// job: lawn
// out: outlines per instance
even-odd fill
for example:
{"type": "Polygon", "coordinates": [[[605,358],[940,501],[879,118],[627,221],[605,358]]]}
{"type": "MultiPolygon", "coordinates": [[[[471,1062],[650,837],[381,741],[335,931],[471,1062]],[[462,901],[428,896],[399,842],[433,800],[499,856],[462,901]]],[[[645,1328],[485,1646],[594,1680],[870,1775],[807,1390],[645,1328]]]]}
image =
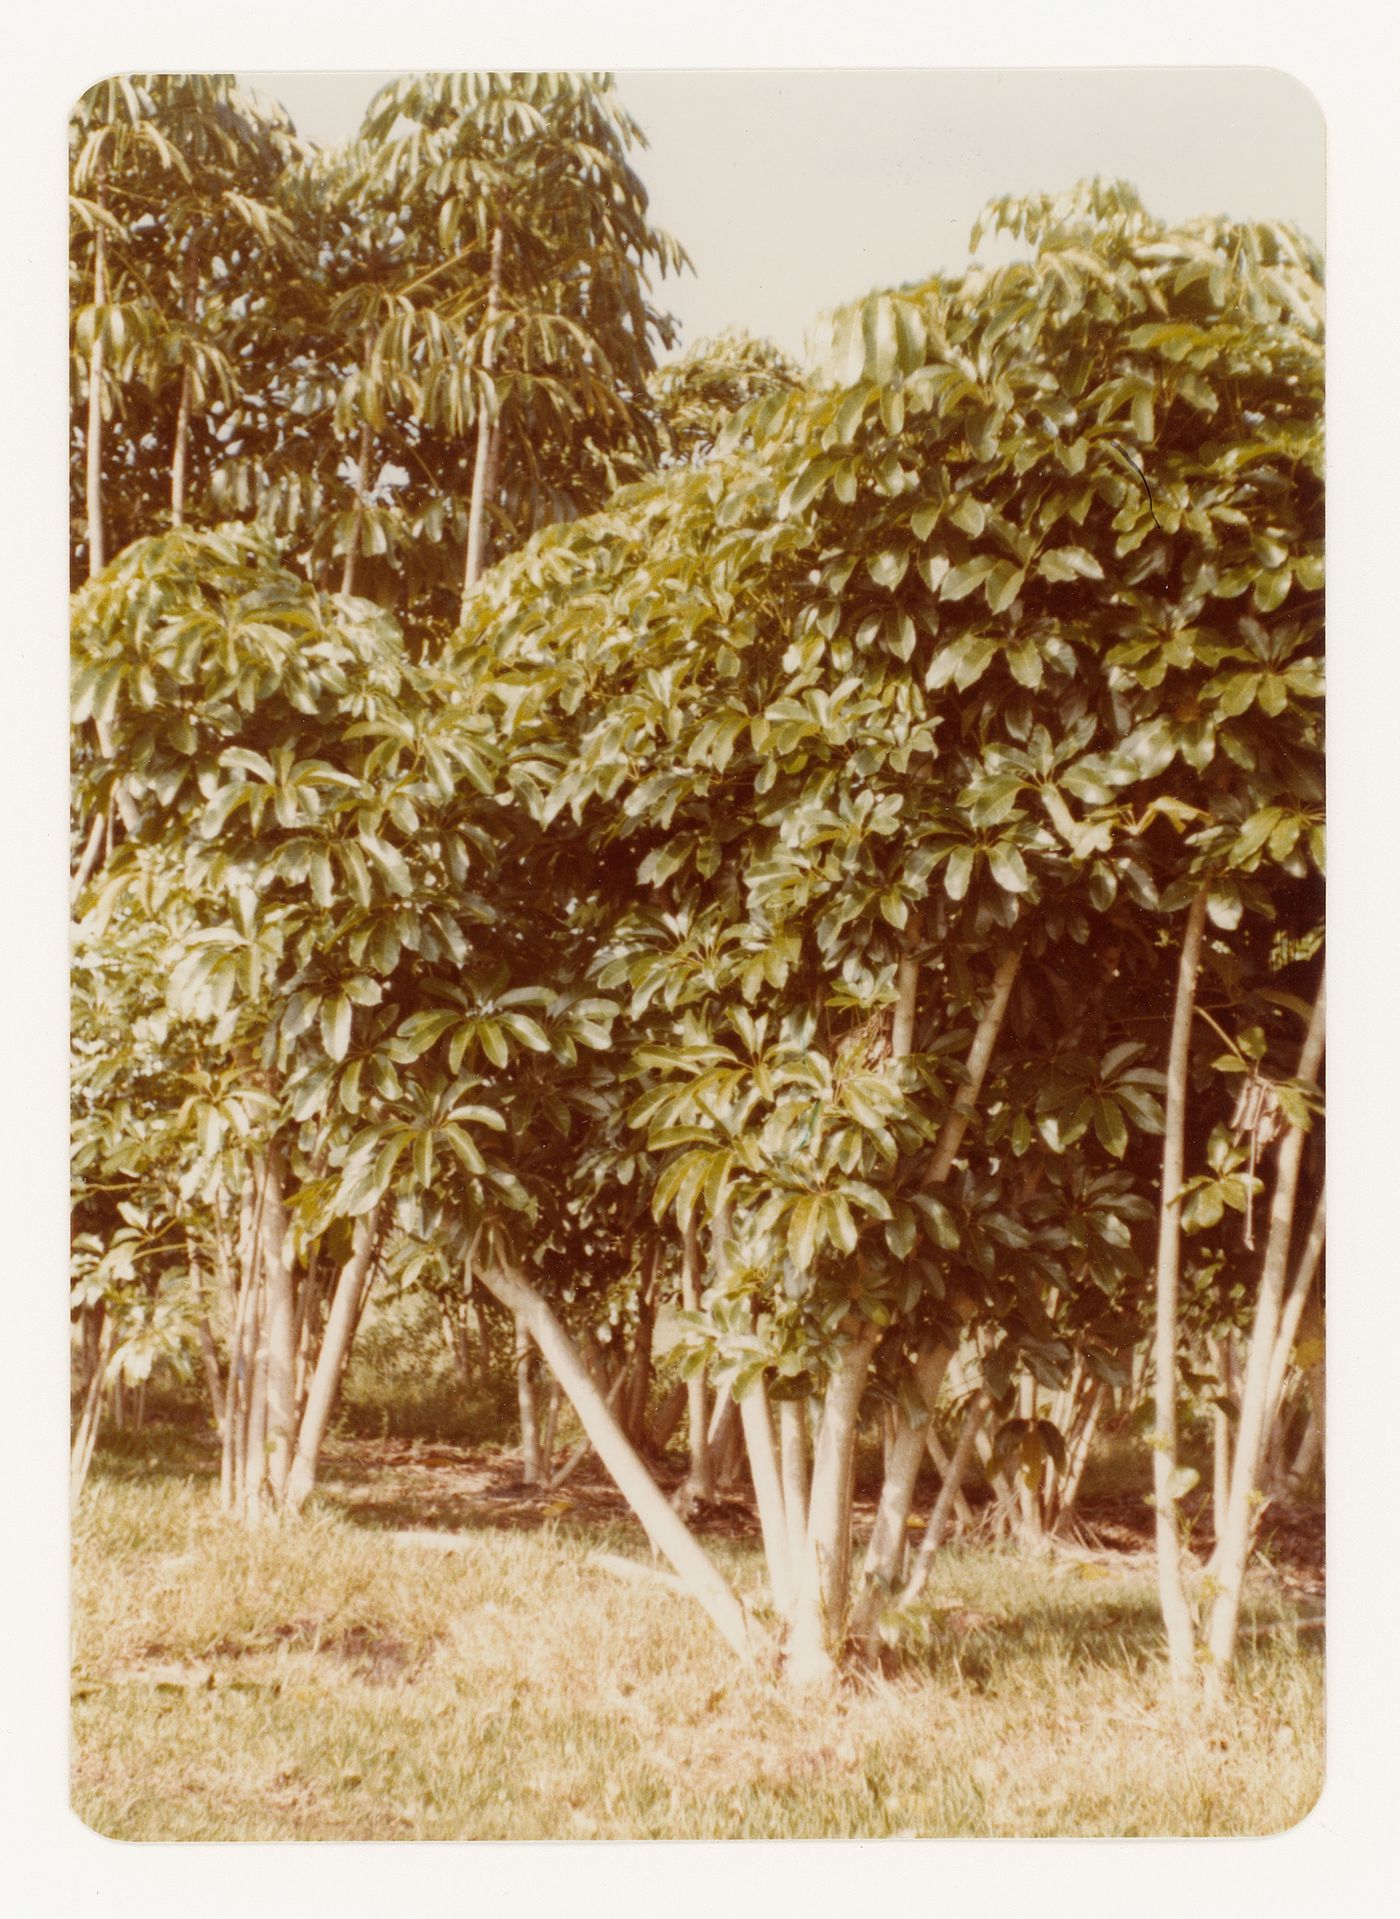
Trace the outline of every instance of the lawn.
{"type": "MultiPolygon", "coordinates": [[[[830,1697],[800,1701],[741,1673],[696,1608],[654,1583],[619,1579],[591,1558],[600,1549],[647,1562],[647,1543],[602,1481],[580,1474],[563,1497],[533,1496],[513,1482],[509,1457],[464,1447],[342,1437],[327,1450],[324,1487],[307,1519],[244,1534],[221,1518],[211,1491],[212,1447],[201,1434],[161,1427],[117,1436],[99,1455],[74,1531],[73,1806],[99,1833],[131,1840],[664,1838],[1260,1834],[1294,1825],[1317,1799],[1323,1772],[1323,1666],[1314,1583],[1283,1561],[1255,1574],[1235,1711],[1228,1721],[1179,1720],[1165,1707],[1152,1567],[1140,1550],[1025,1556],[981,1544],[950,1548],[906,1633],[903,1659],[830,1697]]],[[[746,1597],[759,1604],[759,1557],[746,1510],[735,1501],[716,1512],[711,1545],[746,1597]]]]}

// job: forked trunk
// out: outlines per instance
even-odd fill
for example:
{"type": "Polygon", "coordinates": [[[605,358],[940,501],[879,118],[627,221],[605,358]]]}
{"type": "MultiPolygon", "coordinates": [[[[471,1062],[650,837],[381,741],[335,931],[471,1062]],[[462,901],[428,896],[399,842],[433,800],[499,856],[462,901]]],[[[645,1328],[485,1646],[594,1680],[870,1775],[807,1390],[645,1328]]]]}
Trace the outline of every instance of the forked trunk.
{"type": "MultiPolygon", "coordinates": [[[[863,1567],[860,1590],[853,1616],[852,1632],[867,1658],[874,1655],[879,1619],[902,1573],[908,1526],[917,1477],[925,1453],[928,1418],[918,1424],[897,1409],[894,1438],[874,1524],[863,1567]]],[[[952,1353],[947,1346],[920,1353],[913,1371],[923,1405],[930,1418],[952,1353]]]]}
{"type": "MultiPolygon", "coordinates": [[[[1213,1564],[1216,1592],[1211,1610],[1207,1642],[1210,1659],[1208,1677],[1211,1694],[1220,1697],[1233,1661],[1244,1575],[1252,1541],[1255,1495],[1265,1439],[1270,1377],[1278,1334],[1306,1131],[1290,1123],[1279,1146],[1268,1233],[1246,1363],[1225,1527],[1213,1564]]],[[[1320,984],[1298,1064],[1297,1079],[1315,1083],[1321,1067],[1325,1033],[1325,978],[1320,984]]]]}
{"type": "Polygon", "coordinates": [[[673,1510],[625,1436],[569,1338],[544,1299],[520,1272],[501,1261],[484,1270],[481,1280],[507,1310],[526,1326],[570,1401],[603,1464],[642,1525],[655,1549],[668,1560],[688,1591],[697,1599],[728,1644],[748,1666],[755,1663],[747,1619],[742,1605],[712,1560],[673,1510]]]}
{"type": "Polygon", "coordinates": [[[1194,1664],[1194,1628],[1183,1581],[1178,1511],[1176,1365],[1181,1207],[1190,1040],[1198,969],[1205,925],[1207,896],[1204,889],[1194,898],[1187,916],[1180,953],[1168,1061],[1155,1297],[1153,1478],[1159,1596],[1167,1639],[1170,1677],[1173,1689],[1180,1696],[1190,1682],[1194,1664]]]}

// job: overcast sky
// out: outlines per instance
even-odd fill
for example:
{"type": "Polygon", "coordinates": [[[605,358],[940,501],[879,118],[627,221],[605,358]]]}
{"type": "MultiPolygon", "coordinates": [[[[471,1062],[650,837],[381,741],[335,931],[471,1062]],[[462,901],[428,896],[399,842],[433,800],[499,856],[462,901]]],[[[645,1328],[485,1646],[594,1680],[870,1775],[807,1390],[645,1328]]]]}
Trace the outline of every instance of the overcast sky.
{"type": "MultiPolygon", "coordinates": [[[[650,142],[635,163],[650,193],[654,220],[682,241],[696,272],[663,283],[663,304],[683,322],[683,345],[737,323],[798,353],[817,313],[870,290],[962,266],[971,222],[987,200],[999,194],[1053,191],[1093,173],[1132,180],[1152,210],[1172,219],[1213,212],[1292,220],[1321,242],[1324,216],[1324,126],[1311,94],[1274,69],[1228,68],[799,70],[622,72],[618,90],[650,142]]],[[[368,101],[389,72],[243,74],[242,78],[281,100],[301,132],[325,145],[353,136],[368,101]]]]}

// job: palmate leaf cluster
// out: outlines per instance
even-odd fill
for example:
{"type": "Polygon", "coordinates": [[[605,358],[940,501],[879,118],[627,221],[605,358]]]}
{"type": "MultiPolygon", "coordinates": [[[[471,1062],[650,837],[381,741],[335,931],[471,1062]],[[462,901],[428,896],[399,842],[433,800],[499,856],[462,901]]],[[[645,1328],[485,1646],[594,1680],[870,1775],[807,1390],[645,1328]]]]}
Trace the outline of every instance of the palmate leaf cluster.
{"type": "MultiPolygon", "coordinates": [[[[912,1344],[975,1332],[985,1380],[1000,1395],[1020,1370],[1057,1384],[1074,1352],[1109,1380],[1138,1336],[1160,1165],[1161,1091],[1180,909],[1204,887],[1211,907],[1201,1005],[1254,1072],[1287,1083],[1315,958],[1322,848],[1321,351],[1317,261],[1287,228],[1155,222],[1125,188],[993,213],[1030,245],[1028,259],[876,295],[835,317],[826,361],[806,382],[738,353],[754,394],[713,433],[704,380],[683,380],[670,454],[583,519],[522,510],[516,528],[555,519],[489,571],[444,648],[421,626],[293,573],[276,534],[178,533],[134,547],[78,597],[81,808],[109,805],[118,783],[143,816],[91,890],[82,963],[110,976],[132,940],[149,952],[143,1008],[170,1021],[161,1103],[188,1127],[173,1210],[235,1191],[239,1124],[295,1143],[295,1228],[307,1244],[390,1198],[405,1277],[455,1284],[490,1226],[559,1301],[590,1312],[610,1285],[635,1280],[656,1237],[671,1271],[692,1223],[714,1255],[687,1359],[741,1389],[765,1367],[780,1392],[804,1393],[854,1319],[884,1327],[882,1386],[898,1391],[912,1344]],[[997,974],[1015,958],[1007,1021],[946,1179],[929,1180],[997,974]],[[891,1018],[908,969],[918,969],[911,1051],[891,1057],[891,1018]]],[[[481,268],[488,159],[443,137],[444,94],[383,175],[387,194],[461,191],[450,242],[481,268]]],[[[1195,1054],[1191,1171],[1238,1177],[1208,1138],[1228,1121],[1237,1079],[1204,1026],[1195,1054]]],[[[121,1147],[132,1060],[85,1077],[96,1169],[121,1147]]],[[[1237,1214],[1192,1201],[1206,1294],[1227,1294],[1237,1214]]],[[[432,328],[402,308],[377,320],[415,382],[433,363],[432,328]]],[[[522,371],[509,390],[550,445],[551,390],[522,371]]],[[[433,325],[482,324],[467,296],[433,325]]]]}

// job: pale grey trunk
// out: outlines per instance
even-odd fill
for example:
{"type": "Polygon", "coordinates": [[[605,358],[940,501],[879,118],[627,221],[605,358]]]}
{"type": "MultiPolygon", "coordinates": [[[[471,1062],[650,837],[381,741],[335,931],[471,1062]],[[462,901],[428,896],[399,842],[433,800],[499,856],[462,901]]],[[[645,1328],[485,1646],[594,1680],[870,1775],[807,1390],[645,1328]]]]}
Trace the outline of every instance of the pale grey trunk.
{"type": "Polygon", "coordinates": [[[946,1537],[955,1506],[961,1497],[961,1484],[973,1455],[989,1402],[985,1393],[979,1391],[966,1410],[952,1457],[949,1462],[900,1601],[904,1607],[916,1601],[925,1588],[933,1560],[946,1537]]]}
{"type": "Polygon", "coordinates": [[[281,1145],[275,1142],[268,1148],[266,1186],[263,1205],[263,1240],[262,1259],[266,1293],[267,1372],[266,1376],[267,1480],[274,1503],[282,1503],[296,1440],[295,1354],[296,1306],[294,1280],[287,1249],[289,1226],[284,1197],[285,1159],[281,1145]]]}
{"type": "Polygon", "coordinates": [[[739,1405],[774,1605],[781,1618],[790,1618],[795,1594],[795,1567],[790,1557],[788,1532],[776,1449],[766,1387],[761,1377],[749,1389],[739,1405]]]}
{"type": "Polygon", "coordinates": [[[505,1308],[526,1325],[575,1410],[598,1455],[642,1525],[656,1550],[664,1556],[734,1651],[747,1665],[755,1662],[745,1611],[718,1568],[672,1509],[625,1436],[559,1321],[525,1276],[503,1262],[483,1273],[483,1282],[505,1308]]]}
{"type": "Polygon", "coordinates": [[[784,1398],[778,1402],[781,1471],[784,1509],[788,1535],[789,1564],[796,1570],[801,1565],[808,1521],[809,1487],[808,1451],[805,1401],[784,1398]]]}
{"type": "Polygon", "coordinates": [[[297,1434],[295,1454],[286,1482],[285,1503],[292,1512],[300,1512],[315,1483],[318,1460],[350,1351],[363,1293],[377,1244],[380,1215],[378,1210],[355,1221],[350,1255],[338,1277],[297,1434]]]}
{"type": "MultiPolygon", "coordinates": [[[[1279,1328],[1305,1137],[1305,1129],[1289,1124],[1278,1151],[1269,1227],[1245,1369],[1225,1528],[1213,1562],[1216,1592],[1211,1611],[1207,1641],[1210,1660],[1208,1675],[1211,1693],[1220,1695],[1233,1661],[1244,1575],[1252,1541],[1255,1495],[1266,1428],[1269,1380],[1279,1328]]],[[[1299,1061],[1297,1079],[1315,1082],[1321,1067],[1325,1033],[1325,979],[1320,984],[1299,1061]]]]}
{"type": "Polygon", "coordinates": [[[860,1403],[869,1367],[881,1334],[874,1326],[861,1326],[848,1333],[824,1396],[822,1417],[814,1458],[807,1531],[791,1627],[786,1646],[785,1677],[795,1685],[823,1684],[834,1678],[845,1635],[849,1556],[851,1476],[860,1403]]]}
{"type": "Polygon", "coordinates": [[[1166,1104],[1155,1289],[1153,1481],[1159,1596],[1167,1640],[1169,1669],[1173,1690],[1180,1696],[1192,1678],[1195,1644],[1192,1618],[1183,1580],[1178,1508],[1176,1362],[1178,1315],[1180,1207],[1184,1172],[1184,1149],[1190,1041],[1198,969],[1206,919],[1206,892],[1200,891],[1188,911],[1179,958],[1167,1072],[1166,1104]]]}
{"type": "Polygon", "coordinates": [[[930,1183],[938,1184],[947,1178],[977,1103],[1006,1012],[1019,965],[1019,953],[1007,952],[1000,960],[995,971],[990,998],[980,1018],[965,1065],[965,1079],[957,1094],[936,1140],[929,1171],[930,1183]]]}

